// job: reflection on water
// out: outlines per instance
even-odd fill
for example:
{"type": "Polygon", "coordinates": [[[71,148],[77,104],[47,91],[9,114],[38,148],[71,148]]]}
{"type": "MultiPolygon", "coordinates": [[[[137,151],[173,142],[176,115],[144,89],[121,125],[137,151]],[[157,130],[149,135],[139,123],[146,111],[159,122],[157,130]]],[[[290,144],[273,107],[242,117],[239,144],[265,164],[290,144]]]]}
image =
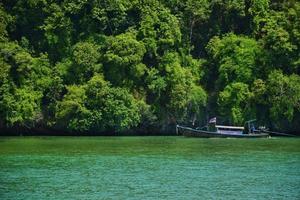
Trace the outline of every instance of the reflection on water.
{"type": "Polygon", "coordinates": [[[27,138],[18,137],[14,138],[0,138],[0,199],[300,199],[300,140],[283,138],[259,139],[208,139],[173,137],[25,137],[27,138]]]}

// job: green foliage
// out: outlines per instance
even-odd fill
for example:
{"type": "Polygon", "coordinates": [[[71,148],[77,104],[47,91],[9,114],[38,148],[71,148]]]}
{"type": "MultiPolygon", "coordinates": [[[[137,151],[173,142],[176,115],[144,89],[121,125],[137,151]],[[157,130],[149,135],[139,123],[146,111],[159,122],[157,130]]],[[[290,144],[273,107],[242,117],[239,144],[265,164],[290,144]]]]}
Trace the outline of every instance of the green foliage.
{"type": "Polygon", "coordinates": [[[270,0],[251,0],[251,2],[248,11],[252,19],[252,23],[254,32],[255,34],[255,30],[261,29],[259,28],[263,25],[262,23],[262,19],[266,17],[269,11],[270,0]]]}
{"type": "Polygon", "coordinates": [[[144,74],[146,70],[146,66],[142,62],[143,57],[146,51],[143,43],[136,40],[134,33],[128,32],[129,33],[118,35],[113,37],[108,40],[107,48],[106,52],[104,56],[106,61],[106,71],[108,79],[114,84],[120,86],[125,85],[123,86],[133,87],[139,80],[144,74]]]}
{"type": "Polygon", "coordinates": [[[147,0],[143,1],[131,0],[50,0],[4,0],[0,5],[0,125],[50,128],[89,133],[125,131],[136,127],[140,130],[156,127],[161,128],[169,124],[180,123],[196,125],[211,116],[220,116],[221,122],[241,125],[246,119],[255,118],[277,129],[299,132],[300,113],[299,109],[300,39],[300,3],[296,1],[245,0],[182,0],[147,0]]]}
{"type": "Polygon", "coordinates": [[[201,68],[200,62],[192,59],[188,57],[184,59],[181,58],[178,53],[173,52],[169,52],[164,55],[161,59],[160,64],[154,74],[152,69],[150,76],[152,79],[148,87],[159,97],[157,100],[160,107],[165,108],[163,112],[165,111],[179,122],[186,121],[189,116],[189,112],[194,111],[193,115],[198,116],[201,110],[206,104],[206,92],[196,83],[199,79],[201,68]],[[162,97],[161,92],[165,92],[162,97]]]}
{"type": "Polygon", "coordinates": [[[300,18],[299,19],[300,9],[300,3],[296,2],[296,3],[290,2],[292,3],[283,3],[283,10],[271,10],[267,13],[262,16],[256,16],[259,25],[257,25],[256,32],[257,37],[259,37],[261,42],[268,53],[268,65],[273,68],[280,69],[287,73],[292,73],[299,72],[299,50],[300,22],[299,24],[300,18]]]}
{"type": "Polygon", "coordinates": [[[62,123],[63,128],[65,125],[67,129],[75,131],[86,131],[90,129],[91,123],[92,120],[90,118],[94,117],[90,111],[85,107],[84,102],[86,101],[87,97],[86,97],[84,88],[79,86],[70,86],[66,89],[68,89],[68,93],[64,96],[63,100],[56,105],[56,113],[55,118],[61,123],[62,123]]]}
{"type": "Polygon", "coordinates": [[[2,4],[0,4],[0,42],[5,41],[8,35],[7,34],[7,30],[6,30],[8,25],[13,21],[13,17],[6,12],[5,11],[3,8],[2,4]]]}
{"type": "Polygon", "coordinates": [[[41,109],[41,97],[42,97],[41,93],[34,91],[33,92],[31,88],[19,88],[14,90],[12,93],[5,93],[2,98],[0,102],[1,111],[0,109],[1,115],[2,115],[9,126],[12,126],[17,124],[22,125],[30,126],[34,126],[34,123],[39,121],[41,117],[42,117],[40,107],[41,109]]]}
{"type": "Polygon", "coordinates": [[[99,52],[100,48],[98,45],[88,42],[79,42],[74,45],[71,50],[71,54],[70,58],[66,59],[61,62],[57,63],[56,67],[58,71],[65,81],[66,83],[70,84],[79,83],[83,83],[90,79],[94,74],[102,72],[102,63],[100,63],[101,53],[99,52]]]}
{"type": "Polygon", "coordinates": [[[254,81],[252,87],[252,91],[255,97],[255,99],[256,103],[261,104],[266,104],[266,90],[267,92],[266,83],[261,79],[257,79],[255,80],[254,81]]]}
{"type": "Polygon", "coordinates": [[[274,71],[269,74],[267,85],[268,102],[270,106],[270,111],[272,119],[276,122],[281,119],[286,119],[291,122],[294,117],[295,113],[300,112],[300,76],[295,74],[288,76],[284,75],[281,71],[274,71]]]}
{"type": "Polygon", "coordinates": [[[104,97],[103,101],[104,99],[103,105],[104,103],[103,111],[104,119],[103,123],[105,128],[109,130],[118,130],[116,131],[128,130],[128,128],[137,126],[140,120],[140,116],[137,102],[136,101],[129,93],[126,89],[118,88],[111,88],[109,92],[110,93],[105,96],[104,97]]]}
{"type": "Polygon", "coordinates": [[[55,60],[60,58],[64,56],[68,51],[68,47],[69,48],[71,44],[72,24],[71,20],[65,14],[63,9],[57,4],[53,3],[46,7],[45,9],[48,16],[40,27],[41,30],[43,30],[46,38],[47,43],[50,49],[50,54],[55,60]]]}
{"type": "Polygon", "coordinates": [[[67,94],[63,98],[56,106],[56,117],[58,126],[74,131],[82,132],[85,131],[102,131],[106,130],[113,131],[120,131],[127,130],[131,127],[137,126],[140,120],[140,115],[137,101],[133,97],[126,89],[111,87],[109,83],[104,80],[102,76],[96,74],[86,85],[80,86],[69,86],[67,94]]]}
{"type": "Polygon", "coordinates": [[[235,125],[242,124],[245,120],[249,120],[252,117],[249,108],[249,102],[253,95],[249,90],[248,84],[237,82],[227,85],[223,91],[219,93],[218,103],[220,111],[223,117],[227,119],[230,123],[237,124],[235,125]]]}
{"type": "Polygon", "coordinates": [[[49,61],[46,54],[42,54],[38,57],[32,57],[29,52],[28,52],[16,43],[10,42],[6,42],[4,43],[0,43],[1,50],[0,51],[1,71],[0,94],[1,94],[0,101],[1,109],[0,113],[6,123],[11,126],[16,125],[32,126],[43,118],[41,107],[42,98],[52,80],[49,76],[51,72],[49,61]]]}
{"type": "Polygon", "coordinates": [[[156,5],[152,5],[148,6],[145,6],[142,13],[142,19],[140,23],[140,27],[138,33],[138,38],[144,42],[149,58],[152,59],[159,55],[163,55],[163,52],[167,50],[172,49],[178,46],[181,41],[181,34],[178,20],[175,16],[171,14],[169,10],[162,7],[158,7],[157,10],[153,10],[156,5]]]}
{"type": "Polygon", "coordinates": [[[259,59],[262,54],[260,47],[255,40],[245,37],[241,36],[237,36],[231,33],[221,39],[217,37],[212,38],[208,44],[207,49],[214,63],[216,63],[219,75],[218,80],[218,85],[220,89],[229,84],[235,82],[251,83],[255,77],[255,73],[253,72],[258,72],[257,60],[259,59]]]}

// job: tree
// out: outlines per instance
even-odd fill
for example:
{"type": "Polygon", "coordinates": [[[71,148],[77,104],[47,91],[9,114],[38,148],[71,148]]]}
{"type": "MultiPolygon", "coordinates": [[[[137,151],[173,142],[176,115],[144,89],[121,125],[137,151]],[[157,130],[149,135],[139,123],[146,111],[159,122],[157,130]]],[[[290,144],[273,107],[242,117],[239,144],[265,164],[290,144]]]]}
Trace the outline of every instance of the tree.
{"type": "Polygon", "coordinates": [[[32,57],[29,52],[21,47],[15,42],[7,42],[3,43],[0,43],[1,50],[0,51],[1,71],[0,72],[2,80],[0,83],[0,99],[1,109],[0,114],[5,123],[11,126],[17,125],[31,127],[35,125],[35,123],[41,121],[43,117],[41,106],[43,96],[52,80],[49,76],[51,72],[49,61],[47,55],[43,54],[38,57],[32,57]]]}
{"type": "Polygon", "coordinates": [[[218,104],[220,110],[219,110],[224,119],[230,123],[237,125],[240,125],[254,116],[252,112],[251,114],[252,109],[248,106],[252,105],[249,103],[253,95],[249,90],[248,84],[237,82],[227,85],[223,91],[219,93],[218,104]]]}
{"type": "MultiPolygon", "coordinates": [[[[87,109],[85,105],[85,101],[87,100],[87,96],[85,95],[85,91],[83,86],[75,86],[75,85],[67,87],[68,92],[67,93],[64,97],[62,101],[57,103],[56,108],[55,118],[56,118],[58,126],[62,126],[62,127],[72,131],[78,131],[80,132],[87,131],[90,129],[92,118],[96,116],[95,115],[93,116],[90,110],[87,109]]],[[[97,117],[101,117],[101,114],[100,116],[98,115],[97,117]]]]}
{"type": "Polygon", "coordinates": [[[137,126],[140,120],[140,115],[137,101],[126,89],[118,88],[113,88],[109,83],[105,81],[101,75],[95,75],[87,84],[80,86],[73,85],[68,87],[68,92],[56,106],[56,113],[57,125],[72,131],[85,132],[114,131],[121,131],[129,129],[131,127],[137,126]]]}
{"type": "Polygon", "coordinates": [[[118,88],[111,88],[110,93],[105,96],[104,99],[103,116],[104,120],[103,123],[105,127],[106,130],[112,130],[121,131],[128,130],[129,128],[137,126],[140,121],[140,114],[137,102],[133,97],[126,89],[118,88]]]}
{"type": "Polygon", "coordinates": [[[199,0],[201,1],[195,0],[187,0],[185,5],[185,15],[187,15],[187,26],[189,29],[189,40],[190,44],[192,44],[193,34],[193,30],[195,26],[200,24],[208,20],[211,11],[209,7],[211,7],[210,6],[207,0],[199,0]]]}
{"type": "Polygon", "coordinates": [[[177,120],[177,122],[182,122],[187,120],[187,118],[194,118],[190,120],[196,120],[206,103],[206,92],[196,83],[199,81],[201,72],[200,62],[192,59],[185,55],[181,58],[178,53],[173,52],[169,52],[162,57],[159,65],[156,72],[151,71],[151,76],[150,83],[148,83],[148,86],[154,94],[158,94],[160,98],[155,98],[155,103],[160,111],[159,115],[163,116],[167,115],[169,118],[177,120]],[[195,111],[192,116],[187,116],[191,111],[195,111]],[[160,95],[163,91],[165,95],[160,95]]]}
{"type": "Polygon", "coordinates": [[[102,68],[102,64],[101,60],[102,54],[100,50],[100,46],[92,42],[77,42],[71,49],[71,54],[69,58],[64,59],[56,64],[56,68],[58,72],[63,78],[66,84],[80,84],[84,83],[90,79],[94,74],[98,73],[102,73],[103,69],[102,68]]]}
{"type": "Polygon", "coordinates": [[[218,89],[222,90],[225,86],[233,82],[241,82],[249,84],[255,79],[256,73],[260,71],[259,67],[257,66],[258,60],[262,57],[263,53],[258,43],[254,40],[250,38],[242,36],[238,36],[231,33],[226,35],[221,39],[217,37],[212,38],[207,46],[207,50],[213,63],[217,65],[218,74],[217,85],[218,89]]]}
{"type": "Polygon", "coordinates": [[[33,127],[35,123],[41,120],[42,116],[40,107],[42,94],[40,92],[34,91],[30,88],[16,88],[13,92],[4,94],[0,102],[1,112],[4,118],[6,123],[10,126],[18,125],[22,126],[33,127]]]}
{"type": "Polygon", "coordinates": [[[300,76],[295,74],[289,76],[285,75],[280,71],[275,70],[269,74],[267,82],[267,89],[268,103],[270,106],[270,116],[274,123],[277,128],[285,128],[280,126],[285,123],[286,121],[291,122],[297,119],[293,118],[298,115],[295,115],[300,112],[300,76]]]}
{"type": "Polygon", "coordinates": [[[87,83],[86,88],[86,93],[88,99],[86,103],[88,108],[94,113],[101,113],[102,120],[93,122],[95,123],[94,128],[100,128],[100,130],[119,131],[128,130],[129,128],[137,126],[140,121],[140,114],[138,106],[138,101],[131,95],[127,89],[112,87],[109,83],[105,81],[101,75],[96,75],[87,83]]]}
{"type": "Polygon", "coordinates": [[[274,69],[280,69],[286,73],[296,73],[299,69],[299,58],[300,52],[298,47],[300,43],[299,36],[300,35],[299,30],[300,25],[299,20],[300,7],[300,3],[296,2],[292,2],[288,3],[281,3],[278,10],[271,10],[267,13],[261,16],[256,16],[256,20],[258,25],[256,27],[255,34],[260,40],[264,48],[268,54],[268,63],[269,73],[274,69]]]}
{"type": "Polygon", "coordinates": [[[142,10],[142,20],[141,20],[137,38],[140,40],[142,40],[145,45],[147,52],[147,62],[155,64],[154,59],[164,54],[164,51],[171,49],[176,49],[179,45],[181,41],[181,33],[178,20],[175,16],[171,14],[169,10],[161,6],[155,7],[158,5],[145,5],[142,10]]]}
{"type": "Polygon", "coordinates": [[[6,30],[9,24],[12,23],[13,19],[13,17],[7,13],[4,9],[2,4],[0,4],[0,42],[7,40],[7,36],[8,36],[7,30],[6,30]]]}
{"type": "Polygon", "coordinates": [[[48,16],[40,27],[40,29],[44,31],[44,33],[49,50],[49,54],[55,62],[56,61],[57,61],[64,57],[68,52],[72,43],[72,23],[69,17],[67,17],[62,7],[55,3],[52,3],[44,8],[45,14],[46,12],[48,16]]]}
{"type": "Polygon", "coordinates": [[[117,86],[127,86],[128,88],[132,88],[136,85],[138,85],[141,78],[144,74],[146,70],[146,66],[142,62],[143,57],[146,51],[143,43],[136,40],[135,33],[129,32],[128,33],[115,36],[108,39],[107,49],[104,56],[105,60],[105,67],[106,75],[113,84],[117,86]]]}

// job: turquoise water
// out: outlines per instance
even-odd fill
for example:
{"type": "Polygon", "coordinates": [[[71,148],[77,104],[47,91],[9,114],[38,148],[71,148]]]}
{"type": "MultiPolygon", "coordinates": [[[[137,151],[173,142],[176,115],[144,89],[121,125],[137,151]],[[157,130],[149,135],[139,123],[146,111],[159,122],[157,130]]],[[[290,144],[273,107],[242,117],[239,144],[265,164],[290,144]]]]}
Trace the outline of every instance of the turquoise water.
{"type": "Polygon", "coordinates": [[[173,137],[15,137],[13,138],[0,138],[0,199],[138,199],[274,199],[300,199],[300,140],[283,138],[259,139],[208,139],[173,137]]]}

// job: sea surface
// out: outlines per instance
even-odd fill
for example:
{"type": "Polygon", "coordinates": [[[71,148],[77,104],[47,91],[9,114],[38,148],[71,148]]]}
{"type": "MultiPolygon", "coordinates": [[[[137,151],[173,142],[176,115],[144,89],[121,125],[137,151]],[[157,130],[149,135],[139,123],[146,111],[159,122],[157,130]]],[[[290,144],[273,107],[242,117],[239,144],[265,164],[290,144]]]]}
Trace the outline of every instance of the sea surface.
{"type": "Polygon", "coordinates": [[[207,139],[176,137],[0,137],[0,200],[12,199],[14,200],[23,199],[35,200],[54,199],[132,199],[138,200],[149,199],[188,199],[296,199],[300,200],[300,139],[282,138],[254,139],[207,139]]]}

